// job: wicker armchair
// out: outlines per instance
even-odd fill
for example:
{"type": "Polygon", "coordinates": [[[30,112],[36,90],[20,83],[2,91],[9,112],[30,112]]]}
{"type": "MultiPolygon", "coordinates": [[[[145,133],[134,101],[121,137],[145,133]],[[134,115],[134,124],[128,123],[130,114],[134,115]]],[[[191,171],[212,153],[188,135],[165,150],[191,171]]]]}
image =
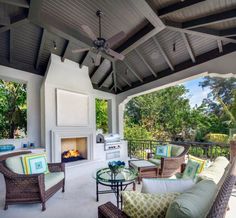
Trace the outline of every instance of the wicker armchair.
{"type": "MultiPolygon", "coordinates": [[[[185,161],[185,156],[188,152],[190,147],[189,145],[180,145],[185,148],[184,149],[182,153],[175,157],[162,157],[160,161],[159,172],[160,177],[169,177],[173,175],[178,172],[180,172],[181,166],[185,161]]],[[[147,155],[147,159],[150,160],[154,155],[154,153],[148,153],[147,155]]],[[[176,146],[180,146],[178,145],[173,145],[176,146]]]]}
{"type": "MultiPolygon", "coordinates": [[[[0,171],[3,175],[5,180],[6,186],[6,195],[4,211],[8,209],[8,205],[12,204],[25,203],[42,203],[42,211],[46,210],[45,202],[55,193],[61,188],[63,193],[65,190],[65,178],[47,190],[45,190],[45,174],[35,174],[31,175],[17,174],[8,169],[6,165],[5,160],[10,157],[31,153],[30,151],[26,151],[22,152],[16,152],[0,156],[0,171]]],[[[49,163],[48,166],[50,173],[57,172],[65,172],[65,165],[62,163],[49,163]]]]}

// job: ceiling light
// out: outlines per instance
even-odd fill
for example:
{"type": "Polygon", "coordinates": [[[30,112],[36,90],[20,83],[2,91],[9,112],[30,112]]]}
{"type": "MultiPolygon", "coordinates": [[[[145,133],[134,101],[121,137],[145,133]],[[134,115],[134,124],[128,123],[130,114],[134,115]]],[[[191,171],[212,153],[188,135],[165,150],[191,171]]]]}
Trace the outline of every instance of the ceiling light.
{"type": "Polygon", "coordinates": [[[58,50],[57,49],[56,41],[53,41],[53,46],[54,50],[58,50]]]}

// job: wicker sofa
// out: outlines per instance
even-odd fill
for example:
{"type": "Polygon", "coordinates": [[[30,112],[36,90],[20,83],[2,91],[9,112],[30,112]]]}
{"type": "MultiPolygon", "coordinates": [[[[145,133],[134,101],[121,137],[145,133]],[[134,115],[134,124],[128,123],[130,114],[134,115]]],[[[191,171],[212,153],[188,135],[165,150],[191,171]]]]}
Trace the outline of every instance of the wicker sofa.
{"type": "Polygon", "coordinates": [[[185,161],[185,156],[188,152],[190,147],[189,145],[176,145],[172,144],[171,147],[172,145],[171,157],[163,157],[160,159],[155,159],[154,157],[154,153],[148,153],[147,155],[147,159],[151,162],[155,164],[156,164],[159,169],[159,176],[162,177],[169,177],[180,171],[181,166],[185,161]]]}
{"type": "MultiPolygon", "coordinates": [[[[216,192],[211,202],[209,202],[206,204],[211,206],[207,209],[208,212],[203,216],[201,217],[216,218],[221,218],[225,217],[225,214],[228,208],[228,202],[232,192],[234,185],[236,182],[236,157],[233,161],[233,163],[228,165],[223,173],[223,175],[218,183],[217,187],[218,187],[216,192]]],[[[110,202],[106,202],[108,203],[102,205],[98,207],[98,217],[101,218],[128,218],[128,216],[114,205],[110,202]]],[[[183,215],[180,209],[180,213],[172,211],[172,214],[176,214],[174,216],[166,215],[169,217],[193,217],[191,216],[183,215]]],[[[187,209],[188,211],[187,207],[183,207],[185,212],[187,209]]],[[[196,203],[196,202],[193,203],[195,209],[196,203]]],[[[200,199],[204,200],[200,195],[200,199]]]]}
{"type": "Polygon", "coordinates": [[[42,211],[46,210],[46,206],[45,204],[48,199],[61,188],[63,193],[65,190],[65,165],[62,163],[49,163],[48,166],[50,173],[46,174],[47,175],[41,174],[34,174],[30,175],[18,174],[17,171],[19,168],[13,171],[7,166],[6,159],[11,159],[11,161],[16,167],[19,160],[20,155],[32,153],[29,151],[24,151],[22,152],[15,152],[0,156],[0,171],[3,175],[5,180],[6,186],[6,194],[5,205],[4,209],[6,210],[8,209],[8,205],[22,203],[42,203],[42,211]]]}

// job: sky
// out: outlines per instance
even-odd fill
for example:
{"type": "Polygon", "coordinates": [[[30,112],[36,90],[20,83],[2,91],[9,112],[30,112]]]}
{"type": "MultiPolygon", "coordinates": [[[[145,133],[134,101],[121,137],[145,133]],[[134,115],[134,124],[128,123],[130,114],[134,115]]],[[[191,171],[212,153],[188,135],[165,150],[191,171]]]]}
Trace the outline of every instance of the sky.
{"type": "Polygon", "coordinates": [[[203,77],[202,77],[200,78],[199,78],[185,82],[183,84],[189,91],[189,93],[187,95],[190,101],[190,105],[191,107],[200,106],[202,102],[203,99],[207,97],[207,96],[210,91],[210,89],[208,88],[201,89],[203,88],[199,86],[199,82],[203,81],[203,77]]]}

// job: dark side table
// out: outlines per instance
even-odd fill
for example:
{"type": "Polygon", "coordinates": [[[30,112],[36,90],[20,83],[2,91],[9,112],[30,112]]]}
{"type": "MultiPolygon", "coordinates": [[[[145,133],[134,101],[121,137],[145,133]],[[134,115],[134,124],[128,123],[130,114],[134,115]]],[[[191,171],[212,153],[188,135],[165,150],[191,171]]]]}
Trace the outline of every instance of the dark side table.
{"type": "Polygon", "coordinates": [[[159,173],[159,169],[158,169],[157,165],[154,164],[146,160],[130,160],[129,162],[129,166],[133,168],[138,171],[138,183],[139,185],[142,179],[143,178],[157,178],[159,173]]]}

